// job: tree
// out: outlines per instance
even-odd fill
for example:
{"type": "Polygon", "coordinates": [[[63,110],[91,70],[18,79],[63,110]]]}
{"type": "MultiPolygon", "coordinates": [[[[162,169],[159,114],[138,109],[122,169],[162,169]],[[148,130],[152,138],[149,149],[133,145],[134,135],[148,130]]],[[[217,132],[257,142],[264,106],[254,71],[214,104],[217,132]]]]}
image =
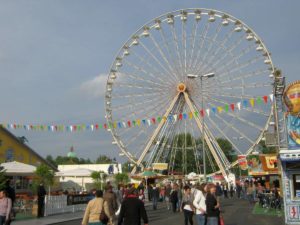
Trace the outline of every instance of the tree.
{"type": "Polygon", "coordinates": [[[96,163],[99,164],[108,164],[113,163],[113,160],[107,156],[105,155],[101,155],[96,159],[96,163]]]}
{"type": "Polygon", "coordinates": [[[216,140],[218,143],[220,147],[223,151],[225,155],[229,161],[229,162],[233,162],[233,161],[237,160],[237,156],[234,150],[233,151],[233,147],[232,145],[227,139],[221,138],[217,138],[216,140]]]}
{"type": "Polygon", "coordinates": [[[29,141],[28,140],[25,136],[22,136],[18,137],[19,141],[23,143],[24,145],[27,141],[28,144],[29,141]]]}
{"type": "Polygon", "coordinates": [[[46,185],[49,186],[53,185],[54,181],[54,173],[49,167],[44,164],[40,164],[36,169],[35,173],[35,177],[37,181],[42,182],[46,185]]]}
{"type": "Polygon", "coordinates": [[[119,173],[114,175],[115,182],[117,185],[120,184],[127,184],[129,181],[129,177],[127,173],[119,173]]]}
{"type": "Polygon", "coordinates": [[[91,178],[93,179],[94,187],[94,188],[99,189],[103,189],[103,187],[107,177],[107,173],[106,175],[103,171],[95,171],[91,173],[91,178]]]}
{"type": "Polygon", "coordinates": [[[57,163],[56,162],[51,155],[47,155],[46,157],[46,161],[47,161],[51,164],[57,167],[57,163]]]}
{"type": "Polygon", "coordinates": [[[7,179],[5,175],[5,171],[3,167],[0,167],[0,190],[4,188],[5,188],[6,182],[7,179]]]}

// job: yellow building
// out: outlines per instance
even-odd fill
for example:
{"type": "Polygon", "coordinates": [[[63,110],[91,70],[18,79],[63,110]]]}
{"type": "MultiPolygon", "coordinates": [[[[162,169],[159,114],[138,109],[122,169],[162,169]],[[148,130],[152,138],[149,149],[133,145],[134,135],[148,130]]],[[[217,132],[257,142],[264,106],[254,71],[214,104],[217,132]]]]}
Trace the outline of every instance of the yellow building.
{"type": "Polygon", "coordinates": [[[6,129],[0,126],[0,163],[7,162],[15,161],[36,166],[40,165],[41,164],[45,164],[55,171],[57,171],[57,170],[53,165],[48,162],[27,145],[20,141],[19,139],[6,129]]]}

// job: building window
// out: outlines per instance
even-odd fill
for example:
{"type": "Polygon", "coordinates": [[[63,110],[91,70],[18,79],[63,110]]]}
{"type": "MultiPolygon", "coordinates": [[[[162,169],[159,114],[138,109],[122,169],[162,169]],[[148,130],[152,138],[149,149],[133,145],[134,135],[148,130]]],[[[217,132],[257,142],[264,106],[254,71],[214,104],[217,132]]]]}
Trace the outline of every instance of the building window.
{"type": "Polygon", "coordinates": [[[300,174],[293,174],[293,191],[294,189],[293,197],[297,199],[300,199],[300,174]]]}
{"type": "Polygon", "coordinates": [[[7,149],[6,152],[5,156],[6,162],[9,162],[14,160],[14,150],[12,149],[7,149]]]}

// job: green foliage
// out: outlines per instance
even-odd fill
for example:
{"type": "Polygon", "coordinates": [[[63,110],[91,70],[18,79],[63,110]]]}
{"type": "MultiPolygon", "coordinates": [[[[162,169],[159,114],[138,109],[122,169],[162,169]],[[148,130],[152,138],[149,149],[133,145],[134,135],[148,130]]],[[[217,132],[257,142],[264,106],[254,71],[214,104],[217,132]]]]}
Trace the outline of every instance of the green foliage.
{"type": "Polygon", "coordinates": [[[76,157],[72,158],[65,156],[58,156],[54,159],[51,155],[48,155],[46,158],[47,161],[53,165],[57,167],[59,165],[64,165],[81,164],[92,164],[91,160],[90,159],[78,158],[76,157]]]}
{"type": "Polygon", "coordinates": [[[267,147],[265,143],[266,142],[261,140],[259,143],[259,148],[260,148],[262,153],[265,154],[272,154],[277,153],[276,147],[267,147]]]}
{"type": "Polygon", "coordinates": [[[127,184],[129,181],[129,177],[127,173],[119,173],[114,175],[115,182],[117,185],[120,184],[127,184]]]}
{"type": "Polygon", "coordinates": [[[95,171],[91,173],[91,177],[93,180],[94,188],[99,189],[103,189],[103,185],[105,182],[107,177],[107,173],[106,175],[103,171],[95,171]]]}
{"type": "Polygon", "coordinates": [[[2,168],[4,167],[0,168],[0,190],[4,188],[5,188],[5,184],[7,179],[5,175],[5,170],[2,168]]]}
{"type": "Polygon", "coordinates": [[[36,169],[35,173],[35,177],[37,181],[42,182],[46,185],[49,186],[53,185],[54,181],[54,173],[49,167],[44,164],[40,164],[36,169]]]}
{"type": "Polygon", "coordinates": [[[105,155],[100,155],[96,160],[96,164],[109,164],[113,162],[113,160],[107,156],[105,155]]]}

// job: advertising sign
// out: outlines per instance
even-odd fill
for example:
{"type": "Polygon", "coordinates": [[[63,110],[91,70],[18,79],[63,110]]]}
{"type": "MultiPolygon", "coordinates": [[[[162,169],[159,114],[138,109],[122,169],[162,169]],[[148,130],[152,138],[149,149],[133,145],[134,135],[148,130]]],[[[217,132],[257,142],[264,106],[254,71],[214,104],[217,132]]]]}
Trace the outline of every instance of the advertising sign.
{"type": "Polygon", "coordinates": [[[260,155],[260,160],[262,163],[262,167],[264,171],[271,172],[278,172],[278,162],[277,155],[267,154],[263,155],[260,155]]]}
{"type": "Polygon", "coordinates": [[[250,155],[247,157],[248,165],[248,169],[249,175],[264,175],[267,173],[263,170],[262,165],[262,164],[260,160],[259,155],[250,155]]]}
{"type": "Polygon", "coordinates": [[[152,168],[155,170],[167,170],[168,168],[168,163],[152,163],[152,168]]]}
{"type": "Polygon", "coordinates": [[[284,101],[287,107],[286,121],[288,137],[288,148],[293,150],[294,149],[299,149],[300,147],[300,81],[298,81],[291,83],[286,89],[284,95],[284,101]]]}
{"type": "Polygon", "coordinates": [[[248,165],[246,155],[238,155],[238,160],[239,166],[241,170],[246,170],[248,169],[248,165]]]}

